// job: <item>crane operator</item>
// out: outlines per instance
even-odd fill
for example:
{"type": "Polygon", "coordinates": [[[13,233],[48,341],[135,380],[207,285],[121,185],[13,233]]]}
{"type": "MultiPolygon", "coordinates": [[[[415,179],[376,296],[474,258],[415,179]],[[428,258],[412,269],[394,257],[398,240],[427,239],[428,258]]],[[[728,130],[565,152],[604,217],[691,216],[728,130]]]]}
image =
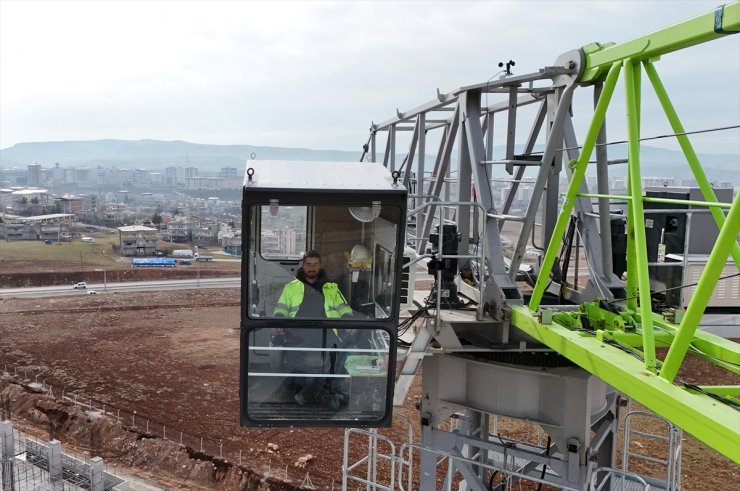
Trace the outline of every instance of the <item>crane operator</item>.
{"type": "MultiPolygon", "coordinates": [[[[296,277],[285,285],[273,313],[275,318],[330,319],[352,318],[352,311],[336,283],[330,281],[321,267],[321,256],[316,250],[310,250],[304,254],[296,277]]],[[[292,329],[285,331],[281,328],[275,328],[271,341],[273,346],[284,345],[292,347],[322,348],[342,346],[344,341],[353,334],[352,330],[326,329],[292,329]]],[[[284,362],[290,371],[300,373],[335,373],[343,370],[344,356],[339,356],[333,350],[328,358],[325,351],[286,351],[284,362]]],[[[343,403],[346,395],[344,390],[340,390],[341,384],[332,384],[320,377],[310,377],[307,382],[298,382],[293,398],[301,406],[313,401],[320,400],[325,396],[330,406],[336,409],[343,403]]]]}

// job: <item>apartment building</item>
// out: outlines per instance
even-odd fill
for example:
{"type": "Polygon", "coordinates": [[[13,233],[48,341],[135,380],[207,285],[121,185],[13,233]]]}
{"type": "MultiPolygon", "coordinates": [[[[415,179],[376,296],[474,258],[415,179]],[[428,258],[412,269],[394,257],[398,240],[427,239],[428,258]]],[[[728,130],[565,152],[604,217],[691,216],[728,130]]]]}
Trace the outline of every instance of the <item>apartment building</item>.
{"type": "Polygon", "coordinates": [[[85,201],[82,197],[65,195],[58,199],[59,206],[62,213],[79,213],[85,209],[85,201]]]}
{"type": "Polygon", "coordinates": [[[218,244],[218,238],[219,226],[217,222],[213,221],[209,221],[207,222],[203,222],[193,227],[192,232],[192,238],[194,245],[201,246],[205,246],[218,244]]]}
{"type": "Polygon", "coordinates": [[[53,214],[33,216],[21,216],[6,214],[2,214],[2,221],[0,224],[0,238],[8,241],[27,240],[50,240],[59,241],[69,237],[69,228],[75,218],[75,214],[53,214]]]}
{"type": "Polygon", "coordinates": [[[189,221],[181,219],[177,219],[169,222],[167,226],[171,243],[172,242],[190,242],[192,238],[193,224],[189,221]]]}
{"type": "Polygon", "coordinates": [[[118,227],[119,235],[119,245],[122,256],[149,256],[154,255],[156,248],[158,237],[157,229],[144,226],[136,225],[130,226],[118,227]]]}

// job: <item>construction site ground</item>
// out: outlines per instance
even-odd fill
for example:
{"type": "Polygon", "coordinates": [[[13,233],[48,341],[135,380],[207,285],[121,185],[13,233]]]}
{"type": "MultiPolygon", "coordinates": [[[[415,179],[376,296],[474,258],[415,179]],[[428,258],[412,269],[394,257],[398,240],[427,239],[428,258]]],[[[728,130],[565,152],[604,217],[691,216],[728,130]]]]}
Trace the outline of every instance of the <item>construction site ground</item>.
{"type": "MultiPolygon", "coordinates": [[[[316,489],[337,489],[341,483],[344,432],[340,429],[304,429],[292,428],[248,429],[239,427],[239,314],[240,294],[238,289],[198,289],[167,292],[84,295],[70,290],[70,295],[46,298],[0,298],[0,419],[10,416],[14,424],[45,439],[55,438],[85,456],[101,455],[114,473],[116,468],[167,489],[299,489],[309,479],[316,489]],[[307,460],[304,469],[299,458],[307,460]]],[[[732,489],[740,479],[738,466],[690,436],[684,435],[682,483],[684,489],[732,489]]],[[[25,276],[28,284],[62,284],[91,279],[97,273],[60,264],[14,264],[6,259],[0,266],[0,288],[20,286],[18,278],[25,276]]],[[[419,438],[418,413],[415,404],[421,392],[419,376],[404,406],[398,409],[393,428],[380,430],[399,445],[407,440],[407,417],[419,438]]],[[[691,383],[700,373],[702,382],[717,385],[739,384],[738,377],[715,371],[705,362],[689,359],[679,376],[691,383]]],[[[186,268],[137,270],[121,267],[121,279],[173,278],[194,271],[186,268]]],[[[500,434],[520,437],[534,435],[531,426],[501,420],[498,426],[500,434]]],[[[199,274],[230,275],[239,274],[233,264],[206,263],[199,274]]],[[[662,444],[639,438],[635,443],[643,453],[660,452],[662,444]]],[[[357,461],[367,452],[367,440],[352,447],[349,462],[357,461]]],[[[661,432],[657,426],[646,430],[661,432]]]]}

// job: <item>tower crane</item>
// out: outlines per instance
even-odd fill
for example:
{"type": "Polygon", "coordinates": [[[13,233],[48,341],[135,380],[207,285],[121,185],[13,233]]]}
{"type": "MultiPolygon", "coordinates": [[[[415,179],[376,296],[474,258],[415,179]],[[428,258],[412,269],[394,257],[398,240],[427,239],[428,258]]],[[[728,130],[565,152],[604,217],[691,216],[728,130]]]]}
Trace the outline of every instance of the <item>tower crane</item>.
{"type": "MultiPolygon", "coordinates": [[[[602,471],[613,484],[625,469],[616,469],[617,434],[625,400],[635,400],[665,420],[673,428],[687,432],[736,463],[740,463],[740,387],[685,382],[679,372],[687,356],[696,356],[731,374],[740,374],[740,344],[699,328],[708,308],[736,317],[740,306],[740,194],[715,189],[704,170],[658,70],[660,57],[740,32],[740,3],[733,2],[702,15],[623,43],[594,43],[567,52],[535,73],[512,75],[513,60],[499,79],[457,88],[372,126],[362,162],[334,168],[330,163],[312,165],[308,178],[280,164],[247,164],[254,170],[244,188],[245,245],[250,240],[244,262],[242,322],[242,423],[266,426],[307,425],[382,426],[390,423],[390,402],[402,404],[417,372],[422,367],[421,444],[399,449],[399,481],[406,451],[420,450],[420,489],[436,489],[439,457],[450,459],[446,484],[461,475],[465,489],[489,490],[496,472],[565,489],[587,489],[602,471]],[[368,261],[361,264],[337,257],[332,267],[356,315],[341,328],[363,333],[362,341],[326,343],[338,324],[330,319],[277,319],[282,328],[313,330],[315,340],[307,345],[271,343],[276,321],[264,299],[278,296],[275,278],[289,280],[298,266],[298,256],[269,258],[264,249],[273,231],[259,227],[287,206],[300,209],[301,220],[305,246],[316,245],[339,257],[359,243],[369,251],[368,261]],[[644,91],[654,91],[698,188],[687,194],[643,188],[641,116],[644,91]],[[413,318],[422,320],[395,375],[399,309],[405,291],[404,273],[423,260],[435,279],[431,294],[417,300],[413,318]],[[288,380],[319,378],[325,389],[347,384],[348,404],[332,411],[298,405],[287,395],[270,392],[288,380]],[[491,435],[491,418],[496,414],[537,423],[549,437],[546,445],[516,444],[491,435]],[[628,158],[610,158],[605,121],[619,80],[625,92],[628,158]],[[306,350],[318,354],[313,370],[264,369],[271,355],[306,350]],[[586,133],[579,142],[572,115],[574,92],[593,90],[594,109],[586,133]],[[610,191],[609,172],[612,165],[626,165],[625,192],[610,191]],[[537,174],[526,190],[526,204],[517,211],[514,202],[529,167],[537,174]],[[705,246],[697,277],[689,281],[694,250],[705,246]],[[493,151],[494,128],[505,136],[503,156],[493,151]],[[532,270],[523,263],[532,249],[540,249],[540,263],[532,270]],[[411,135],[403,163],[396,162],[402,134],[411,135]],[[326,360],[343,352],[344,368],[328,370],[326,360]],[[361,175],[364,168],[370,177],[342,184],[339,172],[361,175]],[[494,168],[507,171],[505,188],[491,178],[494,168]],[[440,143],[433,162],[426,162],[433,135],[440,143]],[[534,113],[522,146],[517,129],[534,113]],[[596,190],[589,190],[586,171],[594,167],[596,190]],[[350,211],[354,206],[371,215],[365,222],[350,211]],[[662,304],[656,301],[656,285],[666,287],[662,304]],[[449,430],[450,417],[464,420],[462,427],[449,430]],[[706,236],[689,235],[699,225],[708,227],[706,236]],[[519,231],[512,245],[506,235],[512,228],[519,231]],[[535,151],[540,133],[544,133],[544,148],[535,151]]],[[[681,476],[674,454],[660,488],[679,489],[681,476]]],[[[671,450],[680,454],[680,437],[671,450]]]]}

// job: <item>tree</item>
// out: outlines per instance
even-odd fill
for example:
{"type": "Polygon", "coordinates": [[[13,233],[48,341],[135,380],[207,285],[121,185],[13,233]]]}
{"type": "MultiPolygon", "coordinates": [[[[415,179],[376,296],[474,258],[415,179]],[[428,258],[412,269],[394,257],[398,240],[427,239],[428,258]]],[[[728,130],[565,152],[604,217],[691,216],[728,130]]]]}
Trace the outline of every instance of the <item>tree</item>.
{"type": "Polygon", "coordinates": [[[155,212],[151,220],[152,224],[156,225],[160,225],[162,222],[162,218],[160,214],[156,212],[155,212]]]}

